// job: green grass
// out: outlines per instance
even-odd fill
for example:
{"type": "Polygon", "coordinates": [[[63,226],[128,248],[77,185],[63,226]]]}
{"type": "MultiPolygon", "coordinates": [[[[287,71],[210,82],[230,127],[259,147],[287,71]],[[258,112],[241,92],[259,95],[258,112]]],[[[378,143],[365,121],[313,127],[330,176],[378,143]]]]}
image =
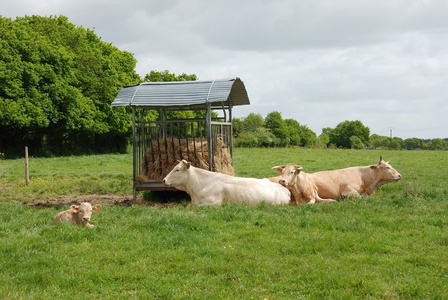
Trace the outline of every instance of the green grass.
{"type": "Polygon", "coordinates": [[[266,177],[277,175],[270,167],[291,162],[302,165],[307,172],[377,163],[380,154],[386,159],[392,158],[391,163],[403,176],[402,181],[381,187],[374,196],[324,205],[313,205],[273,207],[262,204],[256,207],[228,204],[218,207],[173,206],[162,208],[146,206],[106,206],[92,216],[93,229],[76,227],[68,224],[51,225],[52,219],[60,209],[51,208],[39,209],[25,206],[20,203],[65,194],[111,193],[126,194],[132,191],[131,155],[116,155],[31,159],[32,176],[30,185],[25,187],[23,178],[24,160],[0,160],[0,298],[24,299],[153,299],[438,299],[448,299],[448,186],[448,152],[406,151],[376,151],[276,149],[235,149],[234,163],[237,176],[266,177]]]}
{"type": "Polygon", "coordinates": [[[20,201],[25,203],[37,199],[47,199],[54,198],[61,195],[80,194],[117,194],[122,195],[132,193],[132,154],[122,154],[118,155],[107,155],[75,156],[51,158],[29,158],[30,185],[25,186],[25,164],[24,159],[6,160],[0,161],[0,199],[20,201]]]}

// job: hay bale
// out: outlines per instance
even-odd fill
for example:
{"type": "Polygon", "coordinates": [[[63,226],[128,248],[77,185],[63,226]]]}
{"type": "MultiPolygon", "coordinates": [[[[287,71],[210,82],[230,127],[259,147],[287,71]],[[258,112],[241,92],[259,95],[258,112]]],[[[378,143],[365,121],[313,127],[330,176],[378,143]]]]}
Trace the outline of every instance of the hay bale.
{"type": "Polygon", "coordinates": [[[232,162],[232,158],[228,150],[228,148],[226,144],[222,141],[222,138],[218,138],[216,144],[214,154],[214,162],[213,171],[214,171],[234,176],[234,172],[232,162]]]}
{"type": "MultiPolygon", "coordinates": [[[[141,162],[141,172],[136,179],[140,182],[151,181],[160,181],[172,170],[179,160],[184,159],[192,163],[193,166],[204,169],[209,170],[209,163],[208,142],[203,139],[181,139],[169,137],[157,140],[153,140],[150,144],[141,162]]],[[[218,138],[214,150],[214,165],[212,170],[234,176],[234,172],[232,164],[232,159],[227,146],[222,140],[222,138],[218,138]]]]}

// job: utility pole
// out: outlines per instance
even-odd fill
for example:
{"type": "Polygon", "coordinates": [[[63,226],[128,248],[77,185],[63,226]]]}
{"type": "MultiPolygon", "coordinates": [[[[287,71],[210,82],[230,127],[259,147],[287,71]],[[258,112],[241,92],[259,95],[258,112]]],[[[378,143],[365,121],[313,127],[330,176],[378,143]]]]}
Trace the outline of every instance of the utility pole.
{"type": "Polygon", "coordinates": [[[387,128],[390,130],[390,137],[391,141],[393,137],[392,130],[393,132],[393,128],[391,127],[387,128]]]}

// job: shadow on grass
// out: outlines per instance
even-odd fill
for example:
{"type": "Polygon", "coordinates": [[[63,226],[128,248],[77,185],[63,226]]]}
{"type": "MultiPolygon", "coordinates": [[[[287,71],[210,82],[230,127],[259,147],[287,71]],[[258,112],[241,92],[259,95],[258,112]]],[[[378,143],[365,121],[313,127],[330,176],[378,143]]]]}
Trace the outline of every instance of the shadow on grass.
{"type": "Polygon", "coordinates": [[[165,204],[168,203],[174,203],[178,204],[182,203],[186,204],[190,202],[191,201],[190,197],[186,192],[180,191],[153,191],[151,192],[143,192],[143,200],[149,202],[165,204]]]}

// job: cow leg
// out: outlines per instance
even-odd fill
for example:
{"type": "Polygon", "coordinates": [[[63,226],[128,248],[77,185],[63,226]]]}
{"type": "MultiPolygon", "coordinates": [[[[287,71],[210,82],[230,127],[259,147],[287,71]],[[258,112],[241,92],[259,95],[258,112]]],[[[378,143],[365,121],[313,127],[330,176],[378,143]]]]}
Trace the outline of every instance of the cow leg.
{"type": "Polygon", "coordinates": [[[347,187],[344,192],[343,194],[342,192],[342,196],[347,197],[361,197],[361,194],[356,190],[350,187],[347,187]]]}
{"type": "Polygon", "coordinates": [[[318,197],[317,199],[316,197],[316,202],[320,203],[324,203],[337,202],[336,200],[332,199],[325,199],[318,197]]]}
{"type": "MultiPolygon", "coordinates": [[[[336,200],[332,199],[326,199],[322,198],[316,193],[315,199],[312,200],[312,201],[314,200],[315,203],[325,203],[336,202],[336,200]]],[[[311,204],[311,201],[310,202],[311,204]]]]}
{"type": "Polygon", "coordinates": [[[210,197],[201,197],[198,199],[196,199],[192,200],[195,205],[201,206],[216,205],[220,205],[222,204],[222,200],[215,198],[217,197],[212,197],[208,196],[210,197]]]}

